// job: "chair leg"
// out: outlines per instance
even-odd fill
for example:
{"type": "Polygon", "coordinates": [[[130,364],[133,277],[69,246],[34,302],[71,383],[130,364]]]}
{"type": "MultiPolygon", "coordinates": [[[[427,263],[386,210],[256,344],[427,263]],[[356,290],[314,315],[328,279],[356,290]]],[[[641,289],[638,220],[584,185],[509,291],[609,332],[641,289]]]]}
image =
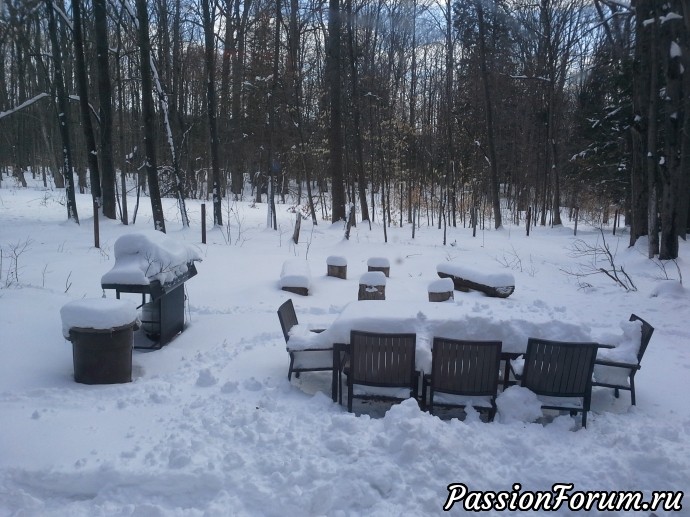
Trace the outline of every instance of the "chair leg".
{"type": "Polygon", "coordinates": [[[352,383],[348,380],[348,412],[352,413],[353,401],[353,387],[352,383]]]}
{"type": "Polygon", "coordinates": [[[636,405],[635,389],[634,380],[634,376],[631,376],[630,379],[631,402],[631,405],[636,405]]]}
{"type": "Polygon", "coordinates": [[[497,411],[497,408],[494,401],[492,399],[492,406],[489,411],[488,414],[488,422],[493,422],[494,419],[497,411]]]}
{"type": "Polygon", "coordinates": [[[290,382],[293,371],[294,361],[294,353],[291,352],[290,355],[290,361],[288,375],[288,381],[290,382]]]}

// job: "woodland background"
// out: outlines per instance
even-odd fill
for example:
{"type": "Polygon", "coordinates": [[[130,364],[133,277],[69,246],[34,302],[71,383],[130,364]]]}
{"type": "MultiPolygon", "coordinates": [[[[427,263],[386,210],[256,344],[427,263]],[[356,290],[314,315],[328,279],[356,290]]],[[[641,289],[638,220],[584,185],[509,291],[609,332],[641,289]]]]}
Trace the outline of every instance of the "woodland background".
{"type": "Polygon", "coordinates": [[[248,194],[268,207],[268,224],[275,227],[275,203],[289,203],[313,221],[369,221],[382,212],[384,226],[409,224],[502,226],[505,217],[518,224],[560,225],[562,216],[585,217],[593,223],[626,225],[631,245],[647,234],[649,258],[677,259],[679,238],[686,239],[690,201],[690,71],[690,20],[690,0],[225,0],[3,0],[0,9],[0,180],[26,186],[26,174],[41,178],[46,188],[64,189],[67,217],[79,222],[74,192],[92,192],[95,208],[105,217],[132,222],[137,207],[128,207],[123,191],[134,189],[150,200],[156,229],[166,231],[160,196],[177,198],[182,224],[188,224],[184,199],[212,199],[214,224],[223,225],[223,202],[248,194]]]}

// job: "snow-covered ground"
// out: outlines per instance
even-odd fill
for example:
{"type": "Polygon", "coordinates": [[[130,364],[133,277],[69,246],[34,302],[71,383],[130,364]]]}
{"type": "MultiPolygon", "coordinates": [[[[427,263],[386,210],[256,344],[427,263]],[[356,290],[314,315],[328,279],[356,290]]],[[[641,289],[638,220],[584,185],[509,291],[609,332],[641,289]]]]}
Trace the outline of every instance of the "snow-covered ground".
{"type": "MultiPolygon", "coordinates": [[[[346,242],[342,226],[303,221],[299,245],[291,243],[294,217],[289,205],[278,205],[279,231],[266,229],[266,206],[242,202],[225,205],[230,227],[210,229],[207,244],[201,245],[199,202],[188,202],[192,227],[182,230],[174,201],[164,200],[168,236],[196,248],[203,261],[197,264],[198,274],[186,283],[188,328],[160,351],[134,351],[132,383],[92,386],[73,382],[72,345],[62,336],[60,308],[71,301],[102,296],[101,277],[114,266],[114,243],[120,235],[152,227],[148,200],[143,199],[136,226],[101,220],[101,249],[94,248],[90,196],[78,195],[81,226],[67,222],[61,192],[13,188],[6,178],[0,191],[0,245],[2,249],[0,301],[0,515],[44,516],[401,515],[441,515],[452,484],[464,484],[469,491],[507,492],[515,500],[527,501],[526,491],[551,491],[555,483],[574,483],[572,491],[641,491],[645,501],[651,501],[653,491],[684,491],[690,486],[690,405],[686,402],[690,371],[690,297],[677,278],[690,279],[690,244],[681,241],[681,259],[664,267],[646,258],[645,241],[628,249],[628,235],[605,229],[607,241],[639,290],[627,292],[602,274],[583,279],[592,286],[583,289],[575,276],[562,272],[590,265],[589,257],[573,258],[569,251],[577,238],[591,244],[602,242],[597,230],[580,222],[576,238],[571,228],[533,228],[529,238],[521,227],[481,231],[473,239],[471,229],[448,228],[448,246],[442,246],[442,231],[422,226],[411,239],[411,226],[388,229],[388,243],[384,243],[382,227],[359,225],[346,242]],[[392,269],[386,283],[386,300],[425,300],[439,262],[452,261],[514,275],[516,290],[508,299],[489,299],[478,293],[454,293],[458,314],[499,320],[505,306],[542,325],[575,324],[602,341],[619,341],[631,312],[640,315],[656,328],[637,379],[637,407],[631,407],[628,391],[615,400],[611,390],[596,388],[586,430],[568,415],[528,423],[499,415],[493,423],[485,423],[471,410],[465,420],[441,419],[421,411],[413,400],[357,417],[330,400],[330,373],[312,373],[287,381],[288,359],[276,309],[291,296],[301,323],[326,328],[357,295],[358,282],[370,257],[388,257],[392,269]],[[280,291],[280,273],[285,260],[306,257],[311,271],[310,296],[304,297],[280,291]],[[347,281],[325,276],[328,256],[345,258],[348,270],[347,281]]],[[[656,515],[690,515],[690,500],[676,513],[657,508],[656,515]]],[[[136,331],[136,345],[147,341],[141,331],[136,331]]],[[[450,511],[463,513],[462,500],[450,511]]],[[[576,513],[563,504],[560,514],[576,513]]]]}

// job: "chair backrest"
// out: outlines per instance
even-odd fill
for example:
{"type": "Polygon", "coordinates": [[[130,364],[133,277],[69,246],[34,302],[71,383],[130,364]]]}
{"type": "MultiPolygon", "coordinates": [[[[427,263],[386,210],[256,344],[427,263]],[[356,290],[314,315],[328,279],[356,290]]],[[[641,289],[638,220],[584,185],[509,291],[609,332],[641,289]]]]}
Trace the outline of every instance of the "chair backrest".
{"type": "Polygon", "coordinates": [[[292,299],[289,299],[281,305],[277,311],[279,319],[286,343],[289,341],[289,332],[298,322],[292,299]]]}
{"type": "Polygon", "coordinates": [[[413,385],[415,376],[415,360],[416,334],[395,334],[367,332],[352,330],[350,341],[350,373],[347,382],[372,386],[385,386],[404,387],[413,385]]]}
{"type": "Polygon", "coordinates": [[[529,338],[522,377],[521,385],[539,395],[565,397],[586,397],[591,389],[592,375],[598,347],[598,343],[552,341],[534,338],[529,338]]]}
{"type": "Polygon", "coordinates": [[[637,356],[638,360],[638,364],[640,363],[652,336],[654,329],[649,323],[635,314],[631,314],[629,321],[639,321],[642,323],[641,332],[641,343],[638,352],[637,356]]]}
{"type": "Polygon", "coordinates": [[[436,391],[461,395],[496,395],[498,386],[502,343],[498,341],[472,341],[458,340],[434,337],[433,341],[432,358],[431,387],[436,391]]]}

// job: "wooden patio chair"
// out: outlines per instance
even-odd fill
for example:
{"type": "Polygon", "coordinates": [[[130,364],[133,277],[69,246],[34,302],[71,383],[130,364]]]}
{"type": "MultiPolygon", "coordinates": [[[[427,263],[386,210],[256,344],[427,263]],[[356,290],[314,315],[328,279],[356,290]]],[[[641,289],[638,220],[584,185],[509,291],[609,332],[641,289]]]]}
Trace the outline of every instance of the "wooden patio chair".
{"type": "MultiPolygon", "coordinates": [[[[351,330],[350,344],[339,345],[338,355],[342,352],[344,358],[341,362],[342,370],[346,377],[348,393],[348,411],[352,412],[354,398],[394,401],[417,397],[420,373],[415,368],[416,335],[401,333],[376,333],[351,330]],[[405,391],[404,395],[393,393],[393,387],[405,391]],[[355,393],[355,386],[365,386],[363,392],[355,393]]],[[[342,404],[342,382],[340,382],[340,401],[342,404]]]]}
{"type": "MultiPolygon", "coordinates": [[[[322,371],[329,371],[333,369],[332,348],[291,349],[289,341],[290,339],[290,331],[298,322],[292,299],[289,299],[281,305],[277,311],[280,323],[286,343],[286,346],[290,359],[288,375],[288,381],[294,372],[297,378],[301,372],[322,371]]],[[[318,333],[322,332],[326,329],[310,329],[311,332],[318,333]]]]}
{"type": "Polygon", "coordinates": [[[516,375],[522,385],[538,395],[543,409],[568,410],[572,416],[582,412],[582,427],[586,427],[587,413],[590,409],[592,381],[592,374],[599,344],[588,342],[564,342],[533,338],[529,338],[522,375],[516,375]]]}
{"type": "Polygon", "coordinates": [[[627,382],[609,382],[609,380],[594,381],[593,386],[613,388],[616,399],[620,396],[620,390],[627,390],[631,392],[631,405],[636,405],[635,388],[634,378],[637,372],[641,367],[641,361],[655,329],[648,322],[633,313],[628,321],[640,321],[642,325],[641,330],[641,341],[637,356],[637,363],[627,363],[608,360],[603,358],[595,360],[595,366],[601,366],[612,367],[620,369],[624,372],[627,371],[627,382]]]}
{"type": "Polygon", "coordinates": [[[430,374],[424,376],[423,391],[424,396],[428,393],[427,409],[433,414],[434,406],[451,407],[464,407],[471,402],[476,409],[488,411],[488,421],[493,420],[496,412],[495,400],[498,388],[502,343],[498,341],[466,341],[434,337],[432,347],[432,369],[430,374]],[[434,398],[437,393],[453,396],[436,402],[434,398]]]}

